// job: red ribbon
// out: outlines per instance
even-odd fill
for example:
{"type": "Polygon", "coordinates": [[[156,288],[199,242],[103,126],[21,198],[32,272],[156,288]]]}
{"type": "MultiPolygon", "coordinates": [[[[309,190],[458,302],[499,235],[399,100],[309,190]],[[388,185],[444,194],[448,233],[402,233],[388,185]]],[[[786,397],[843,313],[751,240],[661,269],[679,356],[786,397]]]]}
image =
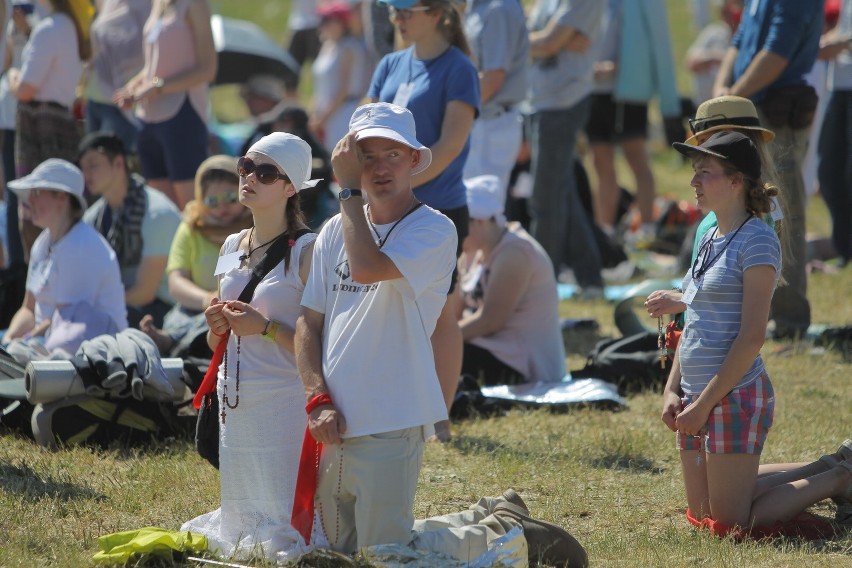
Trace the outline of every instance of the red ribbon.
{"type": "MultiPolygon", "coordinates": [[[[310,544],[314,515],[314,509],[315,497],[318,483],[319,465],[322,449],[322,444],[317,442],[310,432],[310,428],[306,426],[303,442],[296,485],[291,520],[291,524],[303,537],[306,544],[310,544]]],[[[310,415],[317,407],[334,404],[329,394],[319,394],[310,399],[305,408],[307,414],[310,415]]]]}
{"type": "Polygon", "coordinates": [[[229,339],[230,329],[221,335],[213,333],[221,338],[214,351],[214,353],[203,380],[196,393],[193,399],[193,405],[196,409],[200,409],[203,396],[215,392],[218,375],[218,369],[222,362],[229,339]]]}

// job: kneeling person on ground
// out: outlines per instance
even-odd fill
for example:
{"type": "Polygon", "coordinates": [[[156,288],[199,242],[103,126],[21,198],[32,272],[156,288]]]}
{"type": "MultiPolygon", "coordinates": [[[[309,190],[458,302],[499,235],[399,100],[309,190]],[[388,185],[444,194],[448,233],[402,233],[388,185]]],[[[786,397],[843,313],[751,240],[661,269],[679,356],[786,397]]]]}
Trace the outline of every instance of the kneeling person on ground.
{"type": "Polygon", "coordinates": [[[451,220],[415,199],[410,177],[428,167],[432,152],[416,140],[414,119],[409,110],[383,102],[358,107],[350,121],[350,132],[336,145],[331,162],[343,190],[340,194],[341,213],[327,222],[316,242],[311,273],[302,301],[303,310],[296,327],[297,363],[309,403],[309,430],[316,441],[326,445],[320,467],[317,504],[322,526],[332,548],[348,553],[374,544],[407,544],[411,539],[414,497],[422,458],[425,426],[447,418],[429,341],[445,301],[455,263],[456,233],[451,220]],[[369,199],[367,206],[361,198],[361,190],[369,199]]]}

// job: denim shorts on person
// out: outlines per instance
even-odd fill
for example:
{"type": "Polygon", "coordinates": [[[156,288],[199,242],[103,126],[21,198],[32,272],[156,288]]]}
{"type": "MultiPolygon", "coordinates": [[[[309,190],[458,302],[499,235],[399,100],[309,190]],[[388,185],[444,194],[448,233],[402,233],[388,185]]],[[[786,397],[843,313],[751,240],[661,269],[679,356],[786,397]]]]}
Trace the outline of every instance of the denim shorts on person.
{"type": "Polygon", "coordinates": [[[198,167],[208,156],[208,133],[206,125],[186,97],[179,111],[174,117],[158,123],[143,123],[137,139],[137,151],[143,177],[148,180],[168,179],[174,182],[193,180],[198,167]]]}
{"type": "MultiPolygon", "coordinates": [[[[682,450],[696,450],[714,454],[760,454],[773,421],[775,402],[774,391],[769,377],[764,373],[748,385],[732,391],[714,407],[709,417],[705,428],[699,436],[687,436],[677,432],[677,449],[682,450]]],[[[684,408],[697,399],[697,395],[683,397],[684,408]]]]}
{"type": "MultiPolygon", "coordinates": [[[[438,211],[449,218],[453,223],[456,229],[458,239],[457,244],[456,258],[460,258],[464,239],[468,236],[469,228],[469,211],[466,204],[460,207],[449,209],[438,209],[438,211]]],[[[459,276],[457,263],[453,273],[448,295],[454,292],[459,276]]]]}

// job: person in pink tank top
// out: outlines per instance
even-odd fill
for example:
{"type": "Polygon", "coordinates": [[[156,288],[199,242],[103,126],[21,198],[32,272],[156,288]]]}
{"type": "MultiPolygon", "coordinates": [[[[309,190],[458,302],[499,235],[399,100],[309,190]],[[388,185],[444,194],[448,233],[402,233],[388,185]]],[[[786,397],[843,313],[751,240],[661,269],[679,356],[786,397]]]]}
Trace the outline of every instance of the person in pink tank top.
{"type": "Polygon", "coordinates": [[[150,16],[144,27],[144,68],[113,96],[114,102],[125,110],[135,106],[136,114],[143,124],[136,144],[142,172],[149,185],[169,196],[181,209],[193,198],[195,171],[208,154],[206,115],[209,83],[216,77],[217,59],[210,24],[210,10],[207,0],[154,0],[150,16]]]}

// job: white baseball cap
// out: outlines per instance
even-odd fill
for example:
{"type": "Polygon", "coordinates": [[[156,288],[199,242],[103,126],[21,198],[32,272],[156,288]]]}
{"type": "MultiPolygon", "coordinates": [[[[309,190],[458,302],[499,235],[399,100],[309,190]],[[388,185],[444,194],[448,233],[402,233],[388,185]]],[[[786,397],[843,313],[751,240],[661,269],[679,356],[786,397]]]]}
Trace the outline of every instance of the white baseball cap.
{"type": "Polygon", "coordinates": [[[469,215],[473,219],[485,220],[494,218],[499,225],[503,225],[507,222],[504,213],[504,205],[500,188],[500,179],[494,175],[480,175],[464,180],[466,191],[469,215]]]}
{"type": "Polygon", "coordinates": [[[50,158],[41,163],[28,175],[22,178],[8,182],[8,187],[16,193],[23,202],[27,199],[29,191],[39,189],[61,191],[71,194],[78,202],[83,211],[87,210],[88,205],[83,195],[84,191],[84,179],[80,170],[74,165],[68,161],[56,158],[50,158]]]}
{"type": "Polygon", "coordinates": [[[349,130],[356,133],[356,141],[368,138],[382,138],[396,141],[420,152],[420,162],[412,171],[412,175],[422,172],[430,165],[432,158],[431,150],[419,142],[416,137],[416,128],[413,115],[408,109],[394,104],[380,102],[362,105],[356,109],[351,118],[349,125],[349,130]]]}
{"type": "Polygon", "coordinates": [[[297,191],[314,187],[321,179],[309,179],[312,167],[312,156],[311,149],[307,142],[292,134],[281,132],[273,132],[257,141],[249,148],[248,153],[256,153],[264,155],[273,161],[287,176],[296,187],[297,191]]]}

